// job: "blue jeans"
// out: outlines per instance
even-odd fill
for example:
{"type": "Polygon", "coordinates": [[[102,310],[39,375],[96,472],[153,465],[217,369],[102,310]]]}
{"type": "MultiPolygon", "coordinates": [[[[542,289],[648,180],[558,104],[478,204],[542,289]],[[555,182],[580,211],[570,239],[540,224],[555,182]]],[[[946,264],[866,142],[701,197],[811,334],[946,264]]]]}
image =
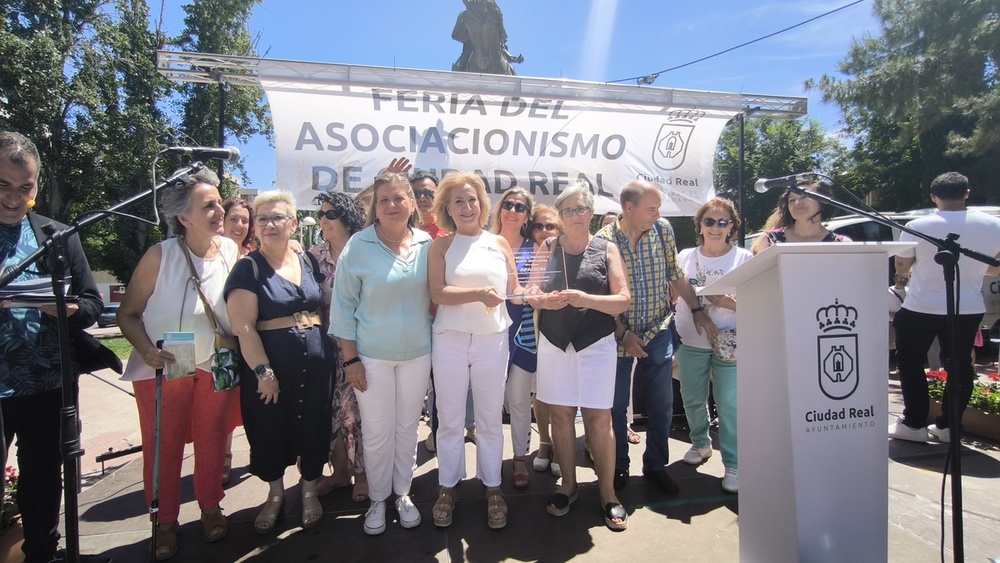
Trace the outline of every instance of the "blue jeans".
{"type": "Polygon", "coordinates": [[[614,400],[611,412],[616,448],[616,472],[629,471],[629,444],[627,440],[628,421],[626,412],[631,395],[631,378],[633,362],[637,360],[644,373],[644,387],[647,400],[647,418],[646,448],[643,457],[643,470],[663,471],[668,462],[668,442],[673,413],[673,390],[672,383],[673,349],[671,329],[667,328],[659,332],[643,349],[648,355],[644,358],[620,357],[617,362],[614,400]]]}

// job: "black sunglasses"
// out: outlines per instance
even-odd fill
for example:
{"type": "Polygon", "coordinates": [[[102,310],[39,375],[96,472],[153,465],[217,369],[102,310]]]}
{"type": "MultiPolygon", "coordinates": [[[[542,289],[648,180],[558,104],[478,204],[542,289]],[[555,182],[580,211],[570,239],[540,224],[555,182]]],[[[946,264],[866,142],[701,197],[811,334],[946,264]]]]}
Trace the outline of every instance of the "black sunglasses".
{"type": "Polygon", "coordinates": [[[558,230],[558,225],[551,223],[544,224],[536,224],[533,226],[533,230],[543,230],[547,231],[554,232],[558,230]]]}
{"type": "Polygon", "coordinates": [[[325,218],[330,221],[334,221],[340,219],[341,215],[336,212],[337,211],[331,209],[326,211],[319,211],[317,216],[321,219],[325,218]]]}
{"type": "Polygon", "coordinates": [[[414,197],[419,200],[421,197],[425,197],[429,199],[434,199],[435,192],[430,190],[423,189],[414,190],[414,197]]]}
{"type": "Polygon", "coordinates": [[[524,213],[528,211],[527,205],[519,202],[515,202],[508,200],[502,203],[501,206],[502,209],[507,211],[514,210],[518,213],[524,213]]]}
{"type": "Polygon", "coordinates": [[[710,228],[716,225],[720,228],[725,228],[734,222],[729,219],[718,219],[718,220],[708,217],[704,217],[701,222],[705,227],[710,228]]]}

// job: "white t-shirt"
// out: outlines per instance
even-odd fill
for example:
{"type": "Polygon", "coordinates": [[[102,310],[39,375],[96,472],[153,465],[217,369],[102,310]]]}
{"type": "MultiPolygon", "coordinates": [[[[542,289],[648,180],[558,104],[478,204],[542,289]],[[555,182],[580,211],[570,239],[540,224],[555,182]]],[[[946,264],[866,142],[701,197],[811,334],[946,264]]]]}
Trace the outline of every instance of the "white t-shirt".
{"type": "MultiPolygon", "coordinates": [[[[706,257],[700,251],[700,246],[683,250],[678,253],[678,265],[684,271],[686,280],[696,280],[696,286],[702,287],[714,281],[752,258],[751,252],[743,248],[733,247],[725,255],[718,257],[706,257]]],[[[677,304],[676,323],[678,333],[684,344],[699,348],[711,348],[711,344],[705,334],[699,334],[694,324],[692,313],[682,298],[677,304]]],[[[736,311],[712,305],[706,298],[700,298],[701,304],[719,330],[730,330],[736,328],[736,311]]]]}
{"type": "MultiPolygon", "coordinates": [[[[950,233],[961,235],[957,242],[964,247],[993,257],[1000,252],[1000,220],[982,212],[964,210],[960,211],[939,211],[935,214],[913,220],[907,226],[917,231],[942,239],[950,233]]],[[[917,241],[916,248],[899,253],[900,257],[912,258],[916,257],[903,307],[911,311],[928,314],[942,315],[946,314],[944,281],[941,266],[933,260],[938,249],[928,242],[904,232],[900,237],[900,241],[917,241]]],[[[959,280],[959,314],[976,314],[985,312],[985,306],[981,291],[983,281],[988,265],[961,254],[958,264],[959,280]]]]}

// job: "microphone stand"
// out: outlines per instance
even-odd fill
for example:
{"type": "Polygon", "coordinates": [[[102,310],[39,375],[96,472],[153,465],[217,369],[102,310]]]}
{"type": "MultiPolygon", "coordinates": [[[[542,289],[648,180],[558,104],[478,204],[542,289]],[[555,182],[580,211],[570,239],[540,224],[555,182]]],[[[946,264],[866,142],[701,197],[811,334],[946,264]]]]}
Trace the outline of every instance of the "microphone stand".
{"type": "MultiPolygon", "coordinates": [[[[955,289],[956,267],[960,254],[994,267],[1000,266],[1000,260],[964,247],[957,242],[959,235],[951,233],[944,239],[930,236],[878,215],[848,205],[821,194],[807,191],[797,186],[793,186],[788,189],[797,194],[808,197],[836,208],[863,216],[879,224],[905,232],[930,243],[939,249],[934,260],[942,266],[946,291],[946,342],[947,358],[946,369],[949,376],[946,382],[946,389],[948,397],[948,422],[950,435],[949,454],[950,471],[951,475],[953,549],[955,561],[964,561],[964,538],[962,512],[961,442],[961,424],[959,392],[960,383],[958,359],[955,354],[958,313],[956,309],[956,296],[955,289]]],[[[835,180],[823,174],[814,174],[835,184],[835,180]]]]}
{"type": "Polygon", "coordinates": [[[128,207],[161,189],[183,182],[188,174],[196,172],[205,166],[202,162],[195,161],[182,168],[149,191],[141,193],[108,209],[91,214],[60,231],[51,223],[41,227],[48,239],[40,243],[38,249],[17,265],[6,269],[0,275],[0,288],[7,286],[38,261],[47,256],[57,312],[57,330],[61,365],[63,405],[60,412],[61,452],[63,460],[66,545],[67,561],[75,563],[79,561],[78,493],[80,474],[77,461],[84,453],[80,443],[81,429],[78,414],[78,382],[71,364],[70,342],[65,294],[65,275],[68,265],[66,243],[72,235],[91,224],[111,215],[120,214],[120,210],[128,207]]]}

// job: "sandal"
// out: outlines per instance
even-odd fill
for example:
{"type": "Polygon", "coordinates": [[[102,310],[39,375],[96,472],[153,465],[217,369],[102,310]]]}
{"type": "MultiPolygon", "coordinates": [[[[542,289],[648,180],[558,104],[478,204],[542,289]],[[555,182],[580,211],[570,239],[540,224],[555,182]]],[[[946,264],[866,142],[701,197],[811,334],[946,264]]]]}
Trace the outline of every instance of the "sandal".
{"type": "Polygon", "coordinates": [[[222,486],[224,487],[228,485],[231,481],[232,459],[232,453],[227,453],[224,457],[224,461],[222,479],[222,486]]]}
{"type": "Polygon", "coordinates": [[[228,522],[222,512],[220,507],[216,507],[212,512],[202,510],[201,515],[201,520],[203,527],[203,539],[209,543],[217,541],[225,537],[228,532],[228,522]]]}
{"type": "Polygon", "coordinates": [[[156,561],[161,561],[171,557],[178,551],[178,540],[179,526],[177,521],[169,525],[159,524],[157,528],[156,541],[154,552],[156,561]]]}
{"type": "Polygon", "coordinates": [[[628,513],[619,502],[611,502],[604,505],[604,520],[607,527],[613,531],[624,531],[628,525],[628,513]]]}
{"type": "Polygon", "coordinates": [[[563,516],[569,512],[569,507],[578,498],[578,488],[575,488],[571,494],[567,495],[563,493],[557,492],[550,496],[547,503],[546,510],[548,513],[554,516],[563,516]]]}
{"type": "Polygon", "coordinates": [[[353,493],[352,491],[352,500],[355,502],[363,502],[369,499],[369,491],[366,474],[363,472],[355,474],[353,493]]]}
{"type": "Polygon", "coordinates": [[[520,490],[528,489],[530,476],[527,470],[524,457],[513,457],[513,484],[515,489],[520,490]]]}
{"type": "Polygon", "coordinates": [[[281,514],[284,500],[284,495],[276,495],[271,497],[265,502],[261,511],[254,521],[254,529],[257,534],[266,534],[274,529],[276,521],[281,514]]]}
{"type": "Polygon", "coordinates": [[[316,491],[318,496],[325,496],[334,490],[346,487],[353,484],[349,476],[346,482],[339,480],[340,476],[334,473],[334,475],[323,477],[317,486],[316,491]]]}
{"type": "Polygon", "coordinates": [[[501,492],[499,487],[487,489],[488,521],[490,529],[501,529],[505,527],[507,523],[507,505],[501,492]]]}
{"type": "Polygon", "coordinates": [[[633,444],[638,444],[641,442],[641,438],[630,426],[627,431],[627,439],[628,443],[633,444]]]}
{"type": "Polygon", "coordinates": [[[543,472],[549,469],[552,459],[551,442],[539,442],[539,449],[537,454],[533,461],[533,469],[538,472],[543,472]],[[548,458],[542,457],[541,452],[544,446],[548,446],[549,452],[548,451],[548,458]]]}
{"type": "Polygon", "coordinates": [[[452,523],[453,513],[455,506],[455,489],[452,487],[441,487],[439,491],[439,496],[433,507],[433,517],[435,526],[440,527],[449,527],[452,523]],[[445,515],[439,517],[437,513],[444,513],[445,515]]]}
{"type": "Polygon", "coordinates": [[[323,509],[319,501],[318,494],[314,489],[310,491],[303,491],[302,496],[302,528],[307,529],[313,527],[321,521],[324,514],[323,509]]]}

